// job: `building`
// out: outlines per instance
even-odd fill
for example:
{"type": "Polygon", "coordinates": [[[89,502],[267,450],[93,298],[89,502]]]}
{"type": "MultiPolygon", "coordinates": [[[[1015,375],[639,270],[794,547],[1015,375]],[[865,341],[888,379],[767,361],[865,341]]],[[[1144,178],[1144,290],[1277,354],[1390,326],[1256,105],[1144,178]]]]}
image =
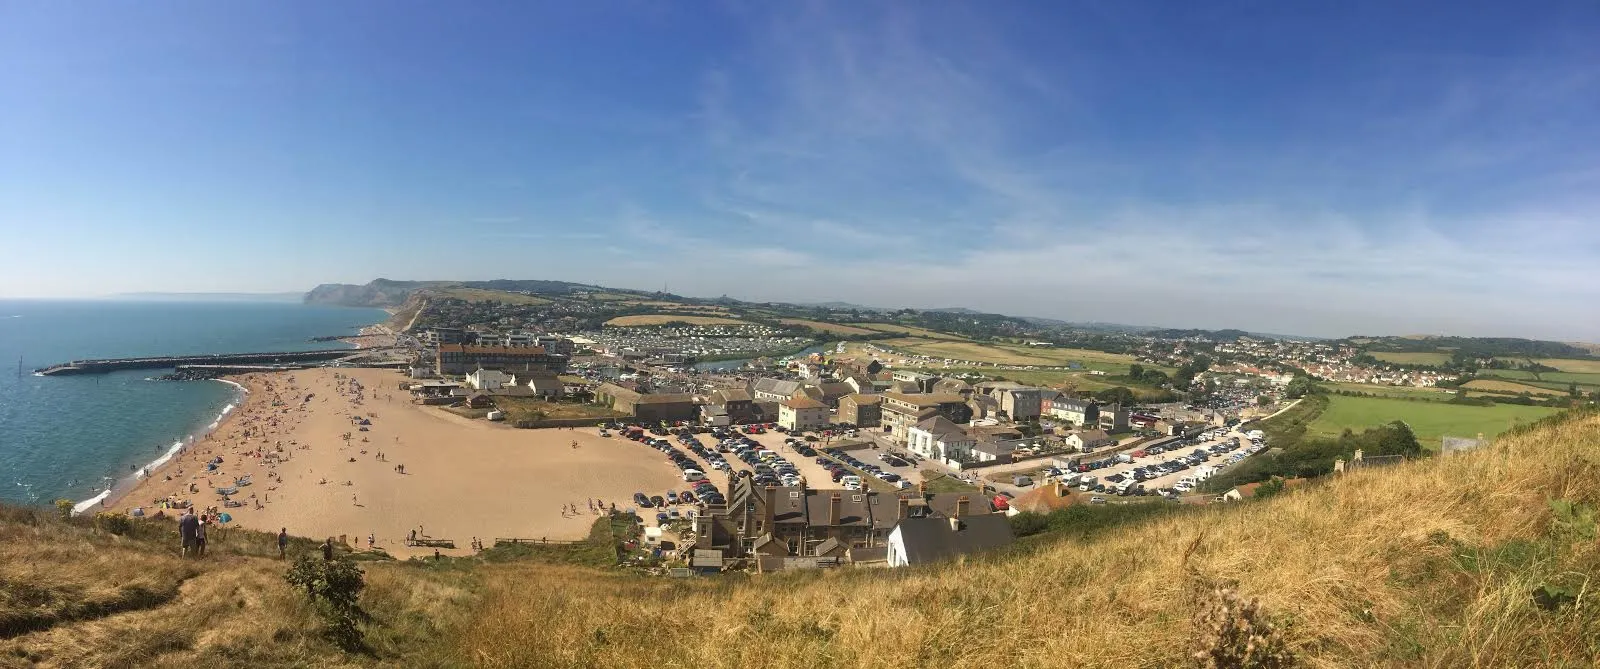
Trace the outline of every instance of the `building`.
{"type": "Polygon", "coordinates": [[[779,425],[791,431],[804,431],[817,429],[829,423],[829,410],[826,404],[808,397],[802,396],[788,400],[779,404],[779,425]]]}
{"type": "Polygon", "coordinates": [[[908,370],[898,370],[891,373],[891,381],[908,384],[916,389],[912,392],[932,393],[934,385],[941,377],[908,370]]]}
{"type": "Polygon", "coordinates": [[[469,333],[461,328],[436,327],[424,330],[418,334],[418,340],[427,345],[432,346],[443,344],[458,344],[477,341],[475,333],[469,333]]]}
{"type": "Polygon", "coordinates": [[[898,523],[909,518],[977,517],[994,513],[990,501],[960,493],[927,494],[923,489],[890,493],[797,487],[762,487],[741,476],[731,486],[726,505],[711,506],[695,518],[696,550],[718,551],[726,559],[749,558],[837,556],[842,543],[845,555],[854,561],[861,561],[882,558],[881,552],[888,537],[898,523]]]}
{"type": "Polygon", "coordinates": [[[1064,440],[1067,446],[1085,452],[1112,445],[1118,442],[1102,430],[1095,429],[1093,430],[1081,430],[1068,435],[1064,440]]]}
{"type": "Polygon", "coordinates": [[[1020,422],[1039,418],[1041,414],[1041,397],[1047,392],[1045,388],[1023,386],[999,390],[997,394],[1000,408],[1011,420],[1020,422]]]}
{"type": "Polygon", "coordinates": [[[545,371],[559,374],[565,371],[567,360],[565,356],[551,354],[539,347],[482,346],[469,344],[439,344],[436,349],[436,373],[442,375],[462,375],[478,369],[485,369],[509,372],[545,371]]]}
{"type": "Polygon", "coordinates": [[[908,518],[900,521],[888,536],[887,564],[892,568],[933,563],[953,559],[963,555],[1010,546],[1014,539],[1009,519],[1003,514],[958,515],[947,518],[908,518]]]}
{"type": "Polygon", "coordinates": [[[576,342],[568,338],[551,335],[540,335],[533,340],[532,344],[541,347],[550,353],[568,356],[573,355],[576,351],[576,342]]]}
{"type": "Polygon", "coordinates": [[[1069,423],[1075,426],[1082,426],[1092,424],[1098,425],[1099,419],[1099,407],[1092,401],[1077,398],[1062,396],[1052,400],[1050,414],[1052,418],[1069,423]]]}
{"type": "Polygon", "coordinates": [[[1057,482],[1049,485],[1042,485],[1026,492],[1009,501],[1007,515],[1012,516],[1025,512],[1047,514],[1081,502],[1074,494],[1071,488],[1063,483],[1057,482]]]}
{"type": "Polygon", "coordinates": [[[644,394],[609,383],[600,385],[595,391],[595,403],[606,406],[620,413],[646,421],[671,421],[694,420],[699,416],[699,407],[692,395],[681,393],[666,393],[644,394]]]}
{"type": "Polygon", "coordinates": [[[856,392],[854,388],[849,383],[829,381],[818,383],[814,387],[818,393],[808,393],[831,408],[838,408],[841,399],[856,392]]]}
{"type": "MultiPolygon", "coordinates": [[[[757,407],[748,391],[736,388],[715,391],[709,396],[707,405],[703,408],[702,417],[725,416],[727,422],[721,422],[722,425],[733,424],[744,424],[757,421],[759,414],[757,407]]],[[[707,420],[707,424],[718,425],[719,421],[707,420]]]]}
{"type": "Polygon", "coordinates": [[[838,422],[851,424],[862,428],[877,427],[881,424],[882,406],[882,396],[869,394],[852,394],[839,399],[838,422]]]}
{"type": "Polygon", "coordinates": [[[953,394],[957,395],[970,396],[974,391],[973,387],[964,380],[956,378],[942,378],[934,383],[931,392],[945,394],[953,394]]]}
{"type": "Polygon", "coordinates": [[[753,380],[748,390],[755,402],[784,402],[801,394],[803,386],[802,382],[767,378],[753,380]]]}
{"type": "Polygon", "coordinates": [[[976,462],[972,449],[978,444],[976,438],[969,434],[958,425],[941,415],[936,415],[917,423],[909,428],[907,434],[907,449],[925,458],[936,460],[951,466],[957,466],[976,462]]]}
{"type": "Polygon", "coordinates": [[[905,442],[909,428],[926,419],[935,416],[943,416],[953,423],[964,424],[970,422],[973,409],[967,405],[966,398],[959,395],[920,393],[911,394],[894,392],[882,393],[882,420],[896,440],[905,442]]]}
{"type": "Polygon", "coordinates": [[[560,399],[566,392],[566,384],[555,375],[547,372],[531,372],[516,375],[514,383],[524,386],[530,389],[532,395],[549,400],[560,399]]]}
{"type": "Polygon", "coordinates": [[[466,375],[466,384],[469,388],[486,391],[502,389],[506,384],[512,383],[512,376],[497,370],[478,369],[466,375]]]}
{"type": "Polygon", "coordinates": [[[1129,419],[1129,411],[1120,404],[1114,403],[1098,407],[1098,420],[1100,428],[1109,432],[1119,432],[1128,430],[1130,426],[1129,419]]]}

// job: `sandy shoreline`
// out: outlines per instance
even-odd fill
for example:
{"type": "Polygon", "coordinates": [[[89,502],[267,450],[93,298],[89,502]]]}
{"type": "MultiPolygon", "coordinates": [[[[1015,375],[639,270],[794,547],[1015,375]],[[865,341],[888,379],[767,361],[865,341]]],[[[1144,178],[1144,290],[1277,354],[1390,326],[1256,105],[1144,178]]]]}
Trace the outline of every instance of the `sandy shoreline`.
{"type": "Polygon", "coordinates": [[[586,505],[592,497],[624,507],[635,490],[654,494],[682,484],[672,465],[628,440],[600,438],[594,428],[522,430],[459,417],[439,409],[412,404],[398,387],[405,377],[391,370],[321,368],[291,372],[247,374],[229,378],[249,389],[245,401],[214,430],[107,506],[124,512],[138,506],[153,515],[157,499],[191,500],[200,509],[224,504],[217,490],[248,474],[254,481],[229,497],[243,506],[224,509],[238,526],[275,532],[282,526],[298,537],[348,536],[351,544],[364,548],[367,534],[376,534],[376,546],[398,556],[432,553],[432,549],[411,549],[403,542],[412,529],[431,537],[454,540],[458,549],[444,553],[465,554],[473,536],[491,545],[495,537],[571,539],[584,537],[595,518],[586,505]],[[219,455],[224,459],[213,471],[206,471],[206,463],[219,455]],[[577,505],[577,515],[562,512],[567,504],[577,505]],[[369,420],[366,432],[354,421],[369,420]]]}

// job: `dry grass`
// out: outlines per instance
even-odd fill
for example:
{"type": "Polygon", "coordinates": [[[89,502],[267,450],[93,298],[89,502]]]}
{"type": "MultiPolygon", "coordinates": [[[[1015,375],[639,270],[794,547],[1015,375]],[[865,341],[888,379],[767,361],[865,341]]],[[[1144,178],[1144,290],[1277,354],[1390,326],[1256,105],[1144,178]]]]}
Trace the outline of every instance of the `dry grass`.
{"type": "Polygon", "coordinates": [[[1544,388],[1506,381],[1487,379],[1476,379],[1464,384],[1465,389],[1474,390],[1518,394],[1525,392],[1535,395],[1563,396],[1567,393],[1544,388]]]}
{"type": "Polygon", "coordinates": [[[615,317],[607,321],[603,325],[620,327],[631,326],[649,326],[662,325],[668,323],[687,323],[693,325],[744,325],[749,323],[744,321],[723,317],[701,316],[678,314],[645,314],[615,317]]]}
{"type": "Polygon", "coordinates": [[[1085,367],[1125,372],[1128,366],[1139,361],[1132,356],[1082,349],[1047,347],[1032,347],[1024,345],[981,343],[964,341],[933,341],[919,338],[888,339],[878,343],[897,350],[939,358],[1005,365],[1062,366],[1074,361],[1085,367]]]}
{"type": "Polygon", "coordinates": [[[1451,361],[1451,354],[1443,352],[1407,352],[1375,351],[1370,354],[1378,360],[1397,364],[1438,366],[1451,361]]]}
{"type": "Polygon", "coordinates": [[[1551,359],[1550,358],[1536,360],[1537,363],[1556,368],[1562,372],[1593,374],[1600,374],[1600,360],[1551,359]]]}
{"type": "Polygon", "coordinates": [[[862,335],[873,334],[877,331],[858,327],[834,323],[801,319],[780,319],[779,322],[785,325],[792,325],[803,326],[821,332],[843,335],[862,335]]]}
{"type": "Polygon", "coordinates": [[[857,327],[879,332],[900,333],[930,339],[965,341],[968,338],[958,335],[943,333],[918,327],[884,323],[851,323],[850,326],[857,327]]]}
{"type": "Polygon", "coordinates": [[[680,580],[644,578],[581,567],[523,563],[370,564],[363,604],[376,618],[365,627],[371,655],[341,655],[318,637],[309,607],[280,582],[281,562],[249,556],[252,543],[216,560],[186,563],[149,546],[81,529],[5,522],[6,560],[0,564],[0,602],[12,602],[22,583],[47,583],[64,597],[105,592],[137,573],[177,597],[139,610],[73,622],[0,640],[0,664],[40,660],[43,666],[138,666],[825,667],[960,667],[1002,663],[1014,667],[1194,667],[1189,654],[1231,608],[1217,606],[1216,592],[1235,593],[1258,629],[1268,626],[1303,665],[1313,667],[1596,666],[1600,622],[1589,577],[1600,570],[1594,522],[1556,513],[1549,499],[1600,506],[1600,417],[1591,415],[1509,436],[1476,453],[1351,474],[1258,502],[1228,504],[1154,519],[1082,540],[1036,536],[1003,553],[940,566],[889,571],[872,569],[680,580]],[[1566,587],[1578,599],[1552,612],[1539,608],[1530,593],[1545,585],[1566,587]],[[60,566],[57,574],[32,566],[29,561],[60,566]]]}

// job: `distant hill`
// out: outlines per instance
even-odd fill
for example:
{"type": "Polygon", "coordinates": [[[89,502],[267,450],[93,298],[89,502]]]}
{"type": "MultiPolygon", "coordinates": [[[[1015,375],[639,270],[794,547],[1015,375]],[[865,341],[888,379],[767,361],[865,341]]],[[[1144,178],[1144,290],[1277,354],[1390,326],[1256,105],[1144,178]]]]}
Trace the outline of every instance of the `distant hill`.
{"type": "Polygon", "coordinates": [[[426,288],[460,287],[511,292],[523,292],[552,295],[565,295],[579,289],[602,289],[601,287],[562,281],[540,280],[517,280],[501,279],[482,281],[398,281],[379,278],[364,285],[344,284],[321,284],[305,294],[302,300],[308,304],[324,304],[359,307],[395,307],[401,305],[416,291],[426,288]]]}

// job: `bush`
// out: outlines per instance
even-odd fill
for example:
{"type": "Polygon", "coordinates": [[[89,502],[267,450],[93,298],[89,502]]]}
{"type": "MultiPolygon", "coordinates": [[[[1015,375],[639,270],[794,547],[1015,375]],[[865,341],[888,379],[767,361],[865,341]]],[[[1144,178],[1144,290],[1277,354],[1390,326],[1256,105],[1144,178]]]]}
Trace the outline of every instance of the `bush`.
{"type": "Polygon", "coordinates": [[[324,560],[311,556],[300,556],[285,575],[285,580],[294,586],[305,589],[324,621],[324,630],[329,639],[347,651],[362,650],[363,644],[362,634],[357,624],[365,615],[358,603],[359,594],[365,587],[363,572],[352,562],[345,560],[324,560]]]}
{"type": "Polygon", "coordinates": [[[1050,524],[1046,517],[1040,514],[1032,512],[1023,512],[1009,519],[1015,536],[1023,537],[1041,533],[1048,529],[1050,524]]]}
{"type": "Polygon", "coordinates": [[[95,517],[95,524],[98,528],[116,535],[124,535],[132,530],[132,519],[123,514],[111,512],[100,512],[95,517]]]}
{"type": "Polygon", "coordinates": [[[1196,634],[1193,658],[1197,667],[1208,669],[1276,669],[1296,666],[1296,660],[1282,637],[1268,620],[1255,599],[1246,601],[1230,589],[1217,589],[1210,594],[1209,600],[1197,613],[1194,620],[1196,634]]]}

